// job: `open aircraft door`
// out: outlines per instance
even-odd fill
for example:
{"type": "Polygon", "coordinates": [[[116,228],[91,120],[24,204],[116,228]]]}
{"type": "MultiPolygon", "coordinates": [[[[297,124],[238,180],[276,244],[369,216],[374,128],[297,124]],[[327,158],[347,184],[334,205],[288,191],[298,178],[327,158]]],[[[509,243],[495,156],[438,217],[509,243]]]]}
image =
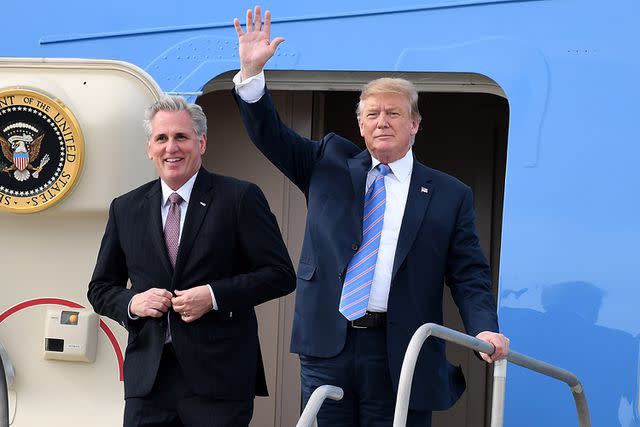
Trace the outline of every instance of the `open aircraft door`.
{"type": "Polygon", "coordinates": [[[6,350],[5,367],[12,366],[15,376],[9,388],[9,420],[14,427],[44,425],[54,426],[73,425],[113,426],[121,424],[123,406],[122,365],[127,332],[120,325],[106,318],[99,320],[88,309],[86,292],[107,218],[109,203],[114,197],[156,177],[152,163],[147,160],[142,122],[144,107],[160,97],[160,88],[144,71],[130,64],[106,60],[0,58],[0,264],[1,268],[0,341],[6,350]]]}

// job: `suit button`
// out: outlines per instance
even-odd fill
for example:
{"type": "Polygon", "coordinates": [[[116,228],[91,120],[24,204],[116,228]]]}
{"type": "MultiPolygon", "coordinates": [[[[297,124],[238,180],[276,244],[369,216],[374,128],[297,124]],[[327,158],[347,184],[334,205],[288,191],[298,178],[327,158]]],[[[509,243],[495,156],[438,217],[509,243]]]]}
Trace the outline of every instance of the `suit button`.
{"type": "Polygon", "coordinates": [[[352,249],[353,251],[357,251],[359,249],[359,245],[356,243],[352,243],[352,249]]]}

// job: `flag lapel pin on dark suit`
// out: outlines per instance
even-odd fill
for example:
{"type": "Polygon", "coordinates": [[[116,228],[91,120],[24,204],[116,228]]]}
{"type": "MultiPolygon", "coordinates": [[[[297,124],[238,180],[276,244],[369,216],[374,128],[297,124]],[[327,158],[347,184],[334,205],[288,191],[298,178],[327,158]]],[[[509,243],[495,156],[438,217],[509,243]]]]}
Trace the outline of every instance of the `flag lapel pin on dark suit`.
{"type": "Polygon", "coordinates": [[[424,187],[421,187],[420,192],[421,190],[421,194],[422,193],[428,194],[429,192],[428,188],[424,187]]]}

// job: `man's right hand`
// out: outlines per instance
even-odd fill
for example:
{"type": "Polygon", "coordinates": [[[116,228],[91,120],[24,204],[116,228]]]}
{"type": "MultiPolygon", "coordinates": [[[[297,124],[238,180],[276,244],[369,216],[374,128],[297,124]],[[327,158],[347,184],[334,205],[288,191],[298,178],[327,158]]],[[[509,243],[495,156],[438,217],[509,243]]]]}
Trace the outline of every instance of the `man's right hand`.
{"type": "Polygon", "coordinates": [[[152,288],[144,292],[137,294],[132,298],[130,306],[130,311],[133,316],[144,317],[161,317],[171,306],[172,293],[165,289],[156,288],[152,288]]]}
{"type": "Polygon", "coordinates": [[[286,40],[282,37],[278,37],[270,41],[271,17],[270,11],[265,11],[265,21],[263,26],[260,6],[255,6],[254,13],[248,8],[246,15],[246,29],[243,31],[238,18],[234,18],[234,26],[238,35],[240,63],[242,79],[245,80],[262,72],[265,64],[275,53],[279,44],[286,40]]]}

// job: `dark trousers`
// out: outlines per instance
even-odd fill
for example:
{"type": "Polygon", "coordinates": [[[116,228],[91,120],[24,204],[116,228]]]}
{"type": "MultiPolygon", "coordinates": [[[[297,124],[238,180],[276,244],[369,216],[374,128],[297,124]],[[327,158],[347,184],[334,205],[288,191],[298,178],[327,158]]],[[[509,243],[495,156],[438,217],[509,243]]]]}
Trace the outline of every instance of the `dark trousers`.
{"type": "MultiPolygon", "coordinates": [[[[349,328],[344,349],[339,355],[331,358],[323,358],[300,355],[301,367],[301,380],[304,405],[317,387],[327,384],[341,387],[345,393],[341,401],[325,400],[318,414],[318,427],[392,427],[396,398],[389,373],[386,346],[386,328],[368,329],[357,329],[349,328]]],[[[431,411],[411,411],[410,409],[406,425],[412,427],[431,427],[431,411]]]]}
{"type": "Polygon", "coordinates": [[[151,391],[147,396],[140,398],[130,398],[125,401],[124,427],[231,427],[248,426],[253,414],[253,399],[238,401],[210,399],[195,395],[185,380],[171,344],[167,344],[164,348],[162,357],[155,383],[151,391]]]}

